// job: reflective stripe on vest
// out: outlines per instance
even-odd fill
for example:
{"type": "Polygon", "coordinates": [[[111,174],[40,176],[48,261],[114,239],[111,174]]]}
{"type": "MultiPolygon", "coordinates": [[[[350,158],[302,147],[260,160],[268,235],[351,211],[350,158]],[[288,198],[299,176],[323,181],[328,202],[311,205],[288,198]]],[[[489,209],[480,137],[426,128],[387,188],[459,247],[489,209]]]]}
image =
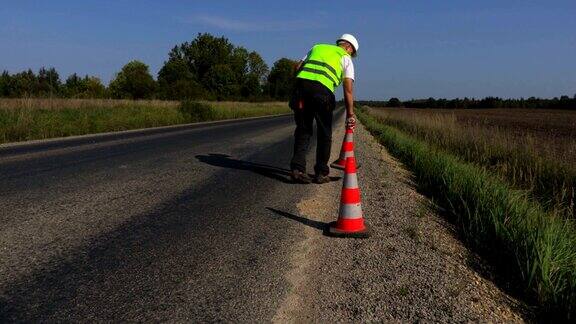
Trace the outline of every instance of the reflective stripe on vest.
{"type": "Polygon", "coordinates": [[[320,44],[316,44],[311,50],[306,61],[303,64],[297,76],[299,78],[311,80],[320,82],[334,93],[335,88],[341,84],[343,71],[341,64],[342,56],[350,55],[342,48],[336,45],[320,44]]]}

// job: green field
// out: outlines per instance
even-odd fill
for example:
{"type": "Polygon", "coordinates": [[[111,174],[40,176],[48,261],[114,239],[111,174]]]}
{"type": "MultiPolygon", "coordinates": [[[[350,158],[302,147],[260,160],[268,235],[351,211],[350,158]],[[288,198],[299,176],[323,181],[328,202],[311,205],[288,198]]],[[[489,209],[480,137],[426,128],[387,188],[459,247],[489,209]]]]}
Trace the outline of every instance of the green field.
{"type": "Polygon", "coordinates": [[[205,121],[253,117],[286,113],[290,111],[286,103],[282,102],[266,102],[260,103],[238,102],[187,102],[181,103],[177,101],[91,99],[0,99],[0,143],[14,142],[108,132],[181,124],[205,121]]]}
{"type": "MultiPolygon", "coordinates": [[[[519,131],[517,126],[494,126],[496,120],[502,120],[503,111],[484,111],[483,123],[477,121],[479,112],[439,111],[403,109],[371,109],[366,107],[358,110],[360,119],[382,144],[414,173],[418,187],[449,213],[467,242],[490,259],[526,292],[527,298],[539,305],[544,316],[574,316],[576,311],[576,231],[574,221],[574,170],[567,155],[571,151],[565,151],[562,159],[553,157],[561,153],[550,147],[552,140],[540,136],[539,141],[526,142],[527,134],[519,131]]],[[[550,129],[563,127],[567,119],[574,118],[574,113],[564,112],[566,116],[557,117],[563,122],[552,123],[548,130],[538,126],[537,131],[553,133],[550,129]]],[[[524,112],[524,121],[528,120],[529,112],[524,112]]],[[[561,143],[571,145],[562,138],[561,143]]]]}

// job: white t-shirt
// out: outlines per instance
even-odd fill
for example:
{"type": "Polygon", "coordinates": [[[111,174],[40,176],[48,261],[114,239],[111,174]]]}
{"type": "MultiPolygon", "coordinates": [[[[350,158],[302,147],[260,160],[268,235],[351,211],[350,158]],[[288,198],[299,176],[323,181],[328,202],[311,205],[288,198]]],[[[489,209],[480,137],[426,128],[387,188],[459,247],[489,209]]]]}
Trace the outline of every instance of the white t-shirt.
{"type": "MultiPolygon", "coordinates": [[[[355,74],[354,67],[351,57],[347,55],[344,55],[341,60],[341,64],[343,72],[343,78],[348,78],[353,80],[354,82],[355,78],[355,74]]],[[[307,55],[302,59],[302,63],[306,61],[308,57],[308,55],[307,55]]]]}

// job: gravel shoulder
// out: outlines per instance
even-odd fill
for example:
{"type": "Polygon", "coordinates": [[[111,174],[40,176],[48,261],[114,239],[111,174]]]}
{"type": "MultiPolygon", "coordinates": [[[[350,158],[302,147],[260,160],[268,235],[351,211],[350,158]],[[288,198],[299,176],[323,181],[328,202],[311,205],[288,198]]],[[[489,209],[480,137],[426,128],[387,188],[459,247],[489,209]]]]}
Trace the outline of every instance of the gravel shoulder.
{"type": "MultiPolygon", "coordinates": [[[[369,239],[336,239],[323,236],[320,226],[337,219],[339,199],[342,182],[336,181],[315,188],[313,194],[298,204],[299,215],[294,218],[304,226],[305,238],[292,249],[292,267],[286,278],[292,287],[274,318],[276,322],[423,321],[457,322],[466,321],[497,322],[516,322],[533,321],[533,316],[525,305],[504,292],[491,280],[493,276],[488,265],[460,242],[452,226],[436,213],[428,200],[416,191],[409,172],[382,147],[360,124],[355,132],[356,156],[362,166],[358,171],[364,215],[373,232],[369,239]]],[[[344,130],[339,129],[334,134],[332,156],[336,159],[344,130]]],[[[334,125],[342,126],[342,119],[334,125]]],[[[341,175],[336,170],[333,175],[341,175]]]]}

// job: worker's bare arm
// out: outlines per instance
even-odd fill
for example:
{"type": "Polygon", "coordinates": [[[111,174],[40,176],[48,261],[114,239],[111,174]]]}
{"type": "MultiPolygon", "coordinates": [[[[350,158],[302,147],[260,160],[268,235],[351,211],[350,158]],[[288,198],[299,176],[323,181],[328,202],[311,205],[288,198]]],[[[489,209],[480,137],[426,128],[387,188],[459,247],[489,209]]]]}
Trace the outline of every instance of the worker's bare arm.
{"type": "Polygon", "coordinates": [[[347,117],[354,117],[354,103],[353,86],[354,80],[349,78],[344,78],[343,84],[343,88],[345,104],[346,107],[347,117]]]}

